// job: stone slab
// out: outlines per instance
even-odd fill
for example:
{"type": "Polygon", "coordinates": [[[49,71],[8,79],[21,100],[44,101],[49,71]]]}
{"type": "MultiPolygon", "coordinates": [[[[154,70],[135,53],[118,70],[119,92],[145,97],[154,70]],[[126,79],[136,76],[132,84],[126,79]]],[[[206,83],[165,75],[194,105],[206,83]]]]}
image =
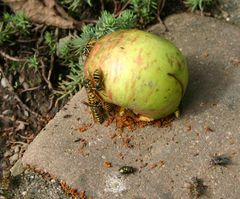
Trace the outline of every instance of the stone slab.
{"type": "Polygon", "coordinates": [[[236,25],[239,27],[240,27],[240,1],[238,0],[219,0],[220,9],[221,8],[223,13],[222,14],[223,16],[227,21],[236,25]]]}
{"type": "MultiPolygon", "coordinates": [[[[107,126],[94,124],[84,132],[80,133],[79,128],[87,124],[93,124],[89,109],[80,102],[87,99],[84,90],[76,94],[70,101],[41,132],[29,146],[23,157],[23,163],[47,172],[59,179],[65,181],[68,185],[81,191],[85,190],[87,195],[100,199],[124,198],[129,199],[158,198],[164,199],[179,198],[189,198],[189,180],[195,176],[202,178],[208,187],[206,195],[201,198],[225,198],[238,199],[240,194],[240,124],[240,67],[239,63],[240,55],[240,28],[209,18],[186,14],[179,14],[167,18],[165,22],[169,30],[164,36],[176,43],[188,60],[190,76],[189,86],[183,101],[183,112],[180,118],[173,121],[171,127],[159,128],[150,126],[131,132],[126,130],[120,135],[114,138],[112,136],[116,133],[115,125],[107,126]],[[211,156],[215,154],[226,154],[232,156],[233,164],[223,168],[217,167],[210,167],[209,163],[211,156]],[[123,176],[119,174],[118,169],[124,165],[129,165],[139,169],[134,174],[123,176]],[[133,147],[129,148],[122,142],[123,138],[130,138],[133,147]],[[112,168],[103,167],[105,160],[111,162],[112,168]]],[[[162,32],[157,24],[150,30],[156,33],[162,32]]]]}

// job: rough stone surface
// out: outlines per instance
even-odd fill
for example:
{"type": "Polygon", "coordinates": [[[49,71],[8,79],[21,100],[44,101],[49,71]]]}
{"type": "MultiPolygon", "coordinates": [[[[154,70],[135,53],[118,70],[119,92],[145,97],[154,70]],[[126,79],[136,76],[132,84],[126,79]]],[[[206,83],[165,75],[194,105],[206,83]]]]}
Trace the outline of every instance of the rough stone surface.
{"type": "Polygon", "coordinates": [[[236,25],[240,27],[240,1],[238,0],[219,0],[220,7],[222,11],[223,16],[227,21],[236,25]]]}
{"type": "MultiPolygon", "coordinates": [[[[201,198],[225,198],[238,199],[240,194],[240,128],[239,124],[240,118],[240,62],[240,47],[239,43],[240,29],[213,19],[185,14],[179,14],[167,18],[165,22],[169,30],[165,36],[176,43],[188,60],[189,64],[190,80],[188,89],[183,101],[183,112],[181,118],[173,121],[170,127],[160,128],[148,127],[131,132],[126,130],[114,139],[115,125],[107,126],[95,124],[82,133],[78,129],[93,122],[88,108],[80,102],[86,99],[84,90],[75,95],[72,99],[41,132],[28,148],[23,157],[23,163],[44,171],[61,180],[65,181],[68,185],[81,191],[85,190],[87,195],[97,198],[124,198],[128,199],[157,198],[165,199],[178,198],[189,198],[189,181],[195,176],[203,179],[206,186],[208,186],[206,195],[201,198]],[[210,166],[210,158],[215,154],[228,154],[232,159],[232,164],[226,167],[210,166]],[[120,175],[118,169],[125,164],[137,168],[137,172],[127,176],[120,175]],[[121,139],[129,137],[134,148],[128,148],[121,139]],[[103,167],[105,160],[111,162],[112,168],[103,167]]],[[[160,32],[158,25],[151,28],[153,32],[160,32]]]]}
{"type": "Polygon", "coordinates": [[[24,171],[24,167],[22,163],[22,161],[23,160],[19,159],[10,170],[11,174],[11,176],[15,176],[14,177],[19,175],[23,173],[24,171]]]}
{"type": "MultiPolygon", "coordinates": [[[[17,176],[13,179],[12,179],[10,187],[11,188],[11,192],[7,194],[7,195],[6,199],[70,199],[70,197],[65,194],[62,189],[58,182],[53,180],[45,179],[39,174],[36,173],[28,170],[25,171],[25,172],[17,176]]],[[[1,199],[1,195],[0,198],[1,199]]]]}

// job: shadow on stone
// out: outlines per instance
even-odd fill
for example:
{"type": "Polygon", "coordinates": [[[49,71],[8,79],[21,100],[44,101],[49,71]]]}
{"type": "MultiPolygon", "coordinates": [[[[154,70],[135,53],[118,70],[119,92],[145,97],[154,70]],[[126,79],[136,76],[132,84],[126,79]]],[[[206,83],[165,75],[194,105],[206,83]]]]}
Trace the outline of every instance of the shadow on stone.
{"type": "Polygon", "coordinates": [[[204,61],[199,61],[199,59],[194,56],[187,57],[189,66],[189,84],[186,93],[184,97],[182,106],[183,108],[183,112],[188,112],[196,114],[207,111],[210,107],[215,105],[220,102],[225,94],[226,90],[230,87],[231,83],[233,83],[233,79],[231,75],[227,75],[222,62],[209,62],[208,60],[204,61]],[[206,105],[203,109],[200,105],[206,105]]]}

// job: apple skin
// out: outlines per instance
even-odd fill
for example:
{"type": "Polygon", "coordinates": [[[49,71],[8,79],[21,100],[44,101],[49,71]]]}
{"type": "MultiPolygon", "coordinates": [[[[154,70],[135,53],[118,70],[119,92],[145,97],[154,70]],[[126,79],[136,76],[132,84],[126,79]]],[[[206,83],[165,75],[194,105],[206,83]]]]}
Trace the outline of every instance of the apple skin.
{"type": "Polygon", "coordinates": [[[84,74],[85,78],[90,78],[94,85],[93,74],[97,68],[102,72],[104,88],[102,91],[99,91],[99,95],[106,101],[131,110],[135,113],[150,119],[160,119],[176,111],[186,90],[188,82],[188,68],[185,58],[177,47],[171,42],[155,34],[135,29],[123,30],[110,33],[103,37],[95,43],[89,54],[84,66],[84,74]]]}

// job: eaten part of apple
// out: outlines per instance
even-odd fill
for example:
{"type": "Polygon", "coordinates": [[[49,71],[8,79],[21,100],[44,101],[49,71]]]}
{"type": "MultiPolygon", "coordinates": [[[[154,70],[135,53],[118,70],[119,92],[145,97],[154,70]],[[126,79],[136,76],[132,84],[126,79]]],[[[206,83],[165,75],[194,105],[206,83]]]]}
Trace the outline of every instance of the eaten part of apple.
{"type": "Polygon", "coordinates": [[[103,37],[95,43],[89,54],[84,66],[84,77],[90,79],[95,87],[98,87],[94,81],[94,72],[98,71],[102,79],[102,88],[96,88],[98,93],[104,101],[111,103],[130,110],[137,114],[142,118],[149,120],[159,119],[167,116],[178,110],[178,107],[185,92],[188,82],[188,69],[186,60],[178,48],[171,42],[155,34],[135,29],[129,30],[122,30],[110,33],[103,37]]]}

